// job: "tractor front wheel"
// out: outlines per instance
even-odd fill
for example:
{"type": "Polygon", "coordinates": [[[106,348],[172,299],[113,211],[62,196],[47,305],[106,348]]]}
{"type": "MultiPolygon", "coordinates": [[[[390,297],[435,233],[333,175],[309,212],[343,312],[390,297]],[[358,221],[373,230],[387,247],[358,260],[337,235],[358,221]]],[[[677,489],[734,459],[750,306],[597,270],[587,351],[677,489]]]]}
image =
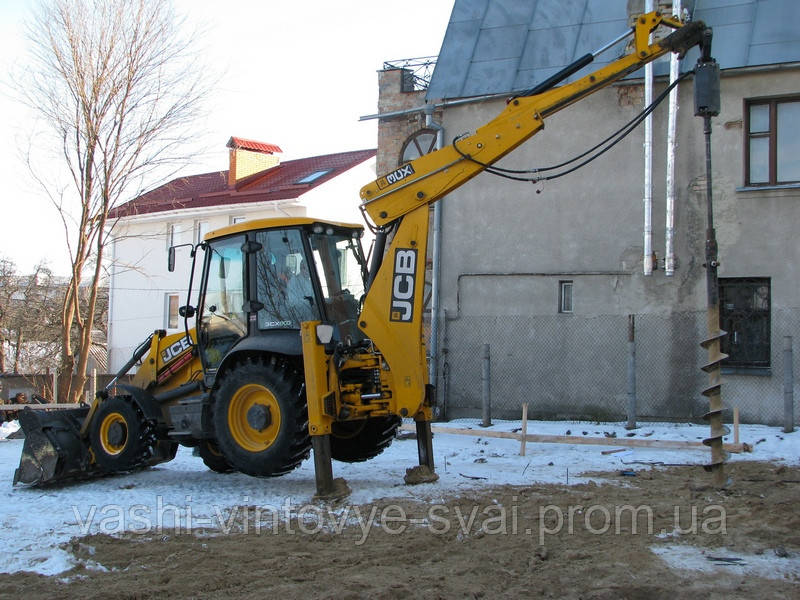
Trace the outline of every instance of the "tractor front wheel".
{"type": "Polygon", "coordinates": [[[225,374],[215,394],[213,409],[213,421],[217,444],[225,459],[234,469],[253,476],[278,476],[293,470],[309,455],[311,445],[308,430],[307,408],[300,374],[287,363],[276,360],[255,360],[241,363],[225,374]]]}
{"type": "Polygon", "coordinates": [[[145,444],[143,440],[143,423],[135,406],[124,397],[117,396],[103,400],[93,416],[89,434],[91,447],[96,464],[105,471],[114,472],[132,469],[144,459],[145,444]]]}

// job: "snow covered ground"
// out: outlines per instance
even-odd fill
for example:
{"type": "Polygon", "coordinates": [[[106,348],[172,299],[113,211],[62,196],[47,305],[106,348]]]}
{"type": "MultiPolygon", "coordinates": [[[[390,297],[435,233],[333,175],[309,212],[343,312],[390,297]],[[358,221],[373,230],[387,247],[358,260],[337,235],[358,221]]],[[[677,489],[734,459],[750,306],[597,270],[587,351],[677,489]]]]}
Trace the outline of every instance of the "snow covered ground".
{"type": "MultiPolygon", "coordinates": [[[[311,499],[315,491],[313,463],[310,459],[289,475],[273,479],[257,479],[239,474],[220,475],[209,471],[190,449],[181,448],[172,462],[141,472],[51,488],[12,488],[13,473],[19,461],[23,440],[5,439],[18,425],[7,422],[0,427],[0,572],[34,571],[44,574],[58,574],[74,566],[72,556],[59,546],[73,537],[94,533],[146,532],[158,535],[191,529],[224,530],[231,507],[244,506],[266,507],[277,512],[297,515],[311,499]]],[[[707,450],[673,450],[637,448],[603,456],[602,451],[618,447],[610,437],[607,446],[528,443],[525,457],[519,455],[520,443],[515,440],[438,433],[433,440],[439,483],[416,486],[403,485],[404,469],[416,465],[417,453],[415,440],[399,440],[375,460],[357,464],[334,463],[334,476],[345,478],[353,493],[347,502],[356,505],[382,498],[399,498],[434,502],[492,485],[546,483],[574,484],[587,481],[580,475],[584,472],[650,468],[648,463],[683,464],[702,464],[710,458],[707,450]]],[[[774,427],[742,425],[741,440],[754,446],[753,453],[731,455],[731,460],[765,460],[800,465],[800,432],[786,434],[774,427]]],[[[615,434],[619,439],[627,436],[623,424],[530,421],[527,433],[597,437],[615,434]]],[[[636,439],[700,441],[707,433],[709,428],[690,424],[643,424],[636,431],[636,439]]],[[[475,419],[449,422],[438,426],[482,430],[475,419]]],[[[490,431],[518,431],[520,422],[496,421],[490,431]]]]}

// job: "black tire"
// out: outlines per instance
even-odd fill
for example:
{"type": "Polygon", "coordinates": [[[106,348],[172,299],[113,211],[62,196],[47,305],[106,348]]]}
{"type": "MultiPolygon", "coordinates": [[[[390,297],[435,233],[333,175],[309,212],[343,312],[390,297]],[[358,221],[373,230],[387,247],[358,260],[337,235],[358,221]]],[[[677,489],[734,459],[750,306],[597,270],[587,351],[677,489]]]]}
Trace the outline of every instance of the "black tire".
{"type": "Polygon", "coordinates": [[[205,465],[211,470],[218,473],[230,473],[236,471],[226,459],[217,446],[216,441],[205,439],[197,446],[197,450],[205,465]]]}
{"type": "Polygon", "coordinates": [[[395,415],[387,417],[375,417],[360,421],[341,422],[333,424],[331,439],[331,452],[334,459],[344,462],[360,462],[368,460],[380,454],[392,443],[397,429],[401,423],[401,419],[395,415]]]}
{"type": "Polygon", "coordinates": [[[90,444],[96,464],[106,471],[111,472],[129,470],[137,466],[144,460],[147,448],[143,440],[144,424],[136,407],[124,397],[115,396],[102,401],[93,416],[89,432],[90,444]]]}
{"type": "Polygon", "coordinates": [[[158,440],[153,446],[152,455],[147,462],[150,466],[173,460],[176,456],[179,444],[168,440],[158,440]]]}
{"type": "Polygon", "coordinates": [[[288,363],[273,360],[269,362],[258,360],[241,363],[224,374],[215,395],[213,419],[217,445],[227,461],[234,469],[253,476],[280,476],[296,468],[309,455],[311,445],[308,429],[307,407],[301,376],[288,363]]]}

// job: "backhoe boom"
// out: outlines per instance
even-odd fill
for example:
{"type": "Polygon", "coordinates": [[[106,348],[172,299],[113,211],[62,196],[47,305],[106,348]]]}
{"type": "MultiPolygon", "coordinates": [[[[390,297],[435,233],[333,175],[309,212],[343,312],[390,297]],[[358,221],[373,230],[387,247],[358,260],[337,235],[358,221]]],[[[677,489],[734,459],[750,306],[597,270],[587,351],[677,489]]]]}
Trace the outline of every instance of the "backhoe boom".
{"type": "MultiPolygon", "coordinates": [[[[401,166],[394,171],[363,187],[361,191],[362,207],[376,226],[385,226],[422,205],[432,204],[459,187],[526,141],[544,127],[543,119],[622,78],[669,52],[685,53],[688,49],[700,43],[705,26],[701,21],[684,25],[676,19],[653,12],[639,17],[633,30],[634,48],[632,52],[581,78],[574,82],[528,95],[513,98],[498,116],[458,142],[458,150],[452,144],[401,166]],[[649,34],[662,24],[677,30],[660,41],[650,44],[648,40],[649,34]]],[[[588,64],[588,55],[578,60],[576,66],[588,64]]],[[[571,65],[562,71],[570,74],[571,65]]],[[[559,81],[550,81],[551,86],[559,81]]],[[[540,86],[531,91],[539,91],[540,86]]]]}

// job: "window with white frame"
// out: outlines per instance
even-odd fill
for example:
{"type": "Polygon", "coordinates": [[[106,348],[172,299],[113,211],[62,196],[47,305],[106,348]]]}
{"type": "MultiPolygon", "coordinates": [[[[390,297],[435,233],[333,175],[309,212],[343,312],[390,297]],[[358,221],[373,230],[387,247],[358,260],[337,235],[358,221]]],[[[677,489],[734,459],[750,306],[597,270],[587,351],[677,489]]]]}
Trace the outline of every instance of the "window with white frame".
{"type": "Polygon", "coordinates": [[[559,282],[559,313],[566,313],[568,314],[573,312],[573,281],[569,280],[563,280],[559,282]]]}
{"type": "Polygon", "coordinates": [[[175,293],[169,293],[165,295],[165,310],[164,325],[165,329],[178,329],[180,324],[179,317],[179,294],[175,293]]]}

